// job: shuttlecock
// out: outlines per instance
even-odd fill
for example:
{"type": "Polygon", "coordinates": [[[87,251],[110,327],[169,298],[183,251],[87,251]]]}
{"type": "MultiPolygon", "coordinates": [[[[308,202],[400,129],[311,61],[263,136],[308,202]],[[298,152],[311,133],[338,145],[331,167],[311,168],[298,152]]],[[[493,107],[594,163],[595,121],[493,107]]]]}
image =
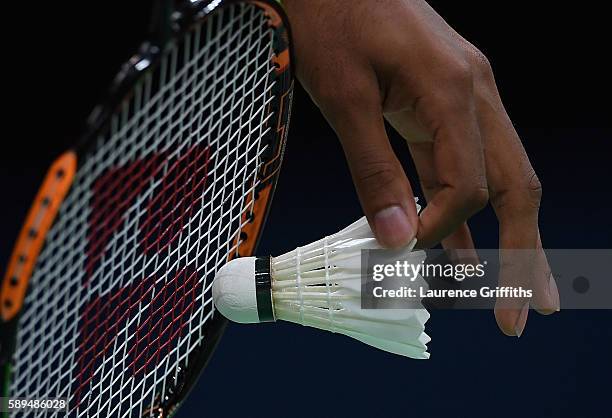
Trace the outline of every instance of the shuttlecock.
{"type": "MultiPolygon", "coordinates": [[[[230,320],[240,323],[254,323],[272,321],[279,319],[346,335],[382,350],[414,358],[429,358],[426,344],[431,340],[424,331],[429,314],[418,301],[417,309],[361,309],[361,249],[381,249],[364,217],[337,233],[277,257],[246,257],[232,260],[218,271],[213,286],[213,300],[218,311],[230,320]]],[[[417,264],[425,259],[424,251],[413,251],[416,240],[405,248],[393,252],[393,257],[417,264]]],[[[415,285],[426,287],[425,281],[419,276],[415,285]]]]}

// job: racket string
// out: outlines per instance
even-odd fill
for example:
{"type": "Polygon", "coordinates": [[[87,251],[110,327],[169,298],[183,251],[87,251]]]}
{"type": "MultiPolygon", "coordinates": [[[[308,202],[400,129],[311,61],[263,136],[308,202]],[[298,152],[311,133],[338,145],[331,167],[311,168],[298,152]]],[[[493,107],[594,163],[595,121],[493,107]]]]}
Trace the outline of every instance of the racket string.
{"type": "Polygon", "coordinates": [[[240,245],[234,238],[248,221],[246,213],[254,209],[244,201],[254,202],[263,156],[267,147],[262,140],[270,130],[270,105],[273,101],[271,30],[259,8],[237,4],[222,10],[192,31],[181,46],[168,51],[155,72],[147,74],[130,99],[111,118],[108,132],[100,136],[77,173],[74,185],[47,240],[38,262],[20,323],[12,388],[15,395],[68,397],[74,416],[141,416],[170,386],[169,382],[187,364],[191,354],[207,341],[202,325],[211,321],[214,315],[209,290],[214,273],[240,245]],[[140,161],[147,162],[130,170],[122,169],[140,161]]]}

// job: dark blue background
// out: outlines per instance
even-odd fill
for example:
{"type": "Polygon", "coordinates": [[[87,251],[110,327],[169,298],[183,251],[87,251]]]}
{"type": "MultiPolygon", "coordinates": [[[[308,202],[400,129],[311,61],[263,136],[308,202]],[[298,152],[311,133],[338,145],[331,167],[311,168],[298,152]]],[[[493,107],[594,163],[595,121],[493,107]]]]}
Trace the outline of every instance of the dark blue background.
{"type": "MultiPolygon", "coordinates": [[[[612,373],[612,314],[608,311],[563,311],[547,318],[531,312],[526,330],[520,339],[505,337],[497,329],[492,312],[476,311],[466,312],[434,311],[429,324],[431,360],[416,361],[384,353],[341,336],[284,323],[243,326],[230,324],[218,349],[178,417],[281,417],[316,416],[515,417],[610,417],[610,377],[612,373]]],[[[570,6],[555,2],[432,2],[433,6],[468,39],[484,51],[492,62],[504,101],[545,189],[540,220],[544,246],[551,248],[612,248],[611,151],[612,130],[610,125],[609,72],[603,59],[609,55],[608,26],[598,2],[586,1],[570,6]]],[[[8,45],[8,70],[14,73],[4,79],[10,118],[6,121],[0,170],[4,190],[0,221],[0,262],[5,265],[18,228],[49,162],[75,139],[82,121],[118,68],[144,37],[148,1],[122,2],[115,0],[98,4],[83,2],[77,5],[50,3],[38,5],[35,11],[14,4],[5,14],[21,24],[8,45]]],[[[334,135],[302,89],[298,88],[286,160],[259,253],[276,255],[333,232],[362,215],[340,147],[334,135]]],[[[497,245],[497,224],[489,207],[470,222],[478,246],[486,248],[497,245]]],[[[404,143],[391,132],[394,145],[412,179],[416,179],[404,143]]]]}

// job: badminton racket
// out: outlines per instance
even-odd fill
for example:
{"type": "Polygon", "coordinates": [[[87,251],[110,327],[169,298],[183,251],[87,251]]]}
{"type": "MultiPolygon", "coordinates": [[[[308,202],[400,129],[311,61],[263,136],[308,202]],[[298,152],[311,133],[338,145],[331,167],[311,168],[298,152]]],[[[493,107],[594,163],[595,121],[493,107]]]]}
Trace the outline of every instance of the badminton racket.
{"type": "MultiPolygon", "coordinates": [[[[292,87],[289,28],[284,13],[275,1],[253,1],[209,0],[158,3],[155,35],[121,69],[106,100],[94,110],[81,140],[52,164],[33,203],[14,248],[0,291],[0,364],[2,368],[2,397],[66,400],[67,417],[165,417],[173,415],[206,364],[222,332],[226,321],[213,308],[211,286],[217,270],[234,257],[253,254],[269,209],[284,150],[291,105],[292,87]]],[[[20,416],[57,416],[55,410],[32,409],[19,411],[20,416]]]]}

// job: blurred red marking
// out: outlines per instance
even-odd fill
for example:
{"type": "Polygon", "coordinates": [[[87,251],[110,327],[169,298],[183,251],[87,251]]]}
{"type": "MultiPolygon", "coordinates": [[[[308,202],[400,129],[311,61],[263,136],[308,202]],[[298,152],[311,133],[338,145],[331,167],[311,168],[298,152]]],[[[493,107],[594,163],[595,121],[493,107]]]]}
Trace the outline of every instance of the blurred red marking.
{"type": "MultiPolygon", "coordinates": [[[[97,368],[103,364],[106,355],[118,344],[125,344],[126,350],[119,363],[104,365],[106,371],[110,367],[118,367],[114,374],[127,373],[135,378],[153,370],[162,357],[171,351],[186,332],[186,320],[194,310],[202,285],[193,266],[183,267],[178,271],[157,273],[147,277],[121,277],[102,266],[108,257],[121,257],[123,254],[111,255],[110,241],[122,226],[131,221],[128,216],[145,211],[138,225],[138,237],[134,240],[145,257],[156,255],[164,256],[171,245],[175,243],[192,217],[203,205],[203,197],[207,184],[210,147],[194,146],[181,157],[168,160],[169,152],[157,154],[145,160],[138,160],[125,166],[111,169],[94,181],[89,224],[86,270],[83,286],[90,287],[100,280],[95,274],[115,275],[116,280],[123,279],[130,284],[92,298],[82,313],[79,333],[75,396],[77,404],[94,378],[97,368]],[[155,187],[150,198],[138,205],[138,200],[150,187],[155,187]],[[138,319],[131,322],[139,314],[138,319]]],[[[112,382],[98,382],[105,387],[112,382]]],[[[105,288],[96,292],[105,292],[105,288]]]]}

